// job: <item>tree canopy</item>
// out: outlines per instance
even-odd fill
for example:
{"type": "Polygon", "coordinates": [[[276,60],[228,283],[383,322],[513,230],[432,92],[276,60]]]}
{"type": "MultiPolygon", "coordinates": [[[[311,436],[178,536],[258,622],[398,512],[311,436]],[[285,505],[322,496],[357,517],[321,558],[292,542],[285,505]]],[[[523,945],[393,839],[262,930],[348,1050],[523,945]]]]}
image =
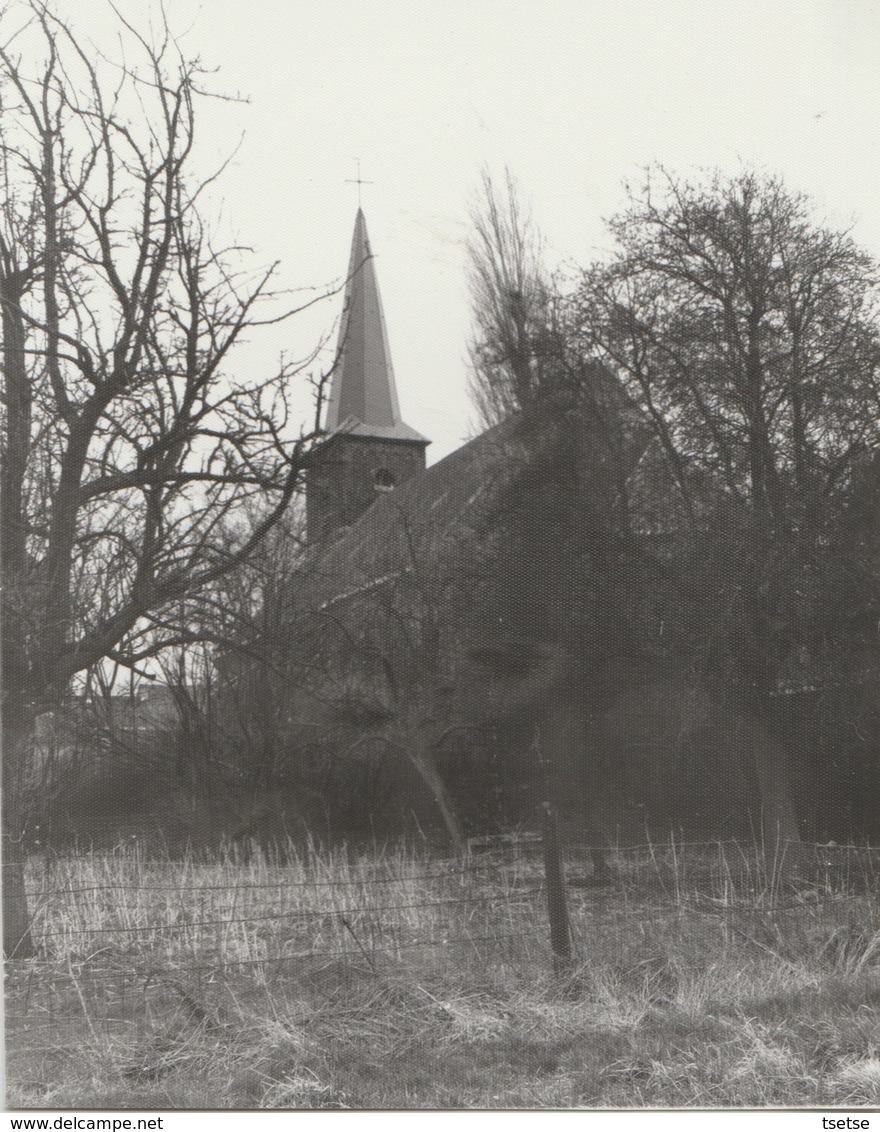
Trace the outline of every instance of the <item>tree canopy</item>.
{"type": "Polygon", "coordinates": [[[706,483],[748,509],[755,524],[808,523],[847,482],[855,462],[878,438],[878,403],[877,264],[846,234],[814,222],[807,198],[788,191],[778,179],[748,172],[726,179],[717,174],[704,185],[681,181],[661,171],[653,171],[643,189],[631,196],[630,207],[610,223],[619,248],[613,262],[587,270],[573,304],[582,348],[595,352],[617,374],[653,424],[689,517],[694,518],[699,494],[706,483]]]}
{"type": "Polygon", "coordinates": [[[750,171],[693,184],[652,169],[643,188],[631,194],[629,207],[610,223],[618,248],[610,262],[587,269],[568,303],[570,339],[614,374],[652,428],[654,439],[632,488],[633,521],[642,532],[669,536],[651,552],[672,596],[666,606],[666,641],[680,644],[679,665],[732,700],[768,735],[755,762],[767,819],[787,839],[797,839],[783,749],[768,733],[772,696],[844,679],[843,659],[854,644],[851,632],[859,617],[841,620],[840,593],[863,609],[875,604],[876,570],[865,553],[853,554],[852,523],[880,435],[877,264],[846,234],[816,222],[807,198],[791,192],[777,179],[750,171]]]}

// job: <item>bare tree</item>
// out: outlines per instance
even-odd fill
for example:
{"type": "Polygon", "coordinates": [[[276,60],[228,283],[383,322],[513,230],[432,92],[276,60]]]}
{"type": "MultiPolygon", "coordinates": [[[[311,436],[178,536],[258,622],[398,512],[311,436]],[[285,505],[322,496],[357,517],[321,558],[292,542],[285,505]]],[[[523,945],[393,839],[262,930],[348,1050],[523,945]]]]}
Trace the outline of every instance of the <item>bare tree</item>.
{"type": "Polygon", "coordinates": [[[103,659],[135,668],[179,637],[174,605],[242,564],[282,514],[298,485],[309,437],[290,438],[286,399],[291,370],[284,365],[263,380],[243,382],[228,374],[229,355],[247,328],[261,324],[260,304],[274,297],[274,268],[251,273],[242,268],[243,248],[214,246],[199,208],[212,176],[198,181],[191,172],[197,107],[202,93],[203,69],[183,56],[166,26],[148,40],[121,19],[122,60],[101,59],[40,0],[30,0],[21,28],[0,47],[0,91],[4,100],[0,166],[6,197],[0,216],[0,299],[3,325],[2,514],[4,773],[4,946],[8,956],[32,954],[17,827],[15,786],[35,717],[64,698],[74,677],[103,659]],[[254,522],[235,521],[250,500],[254,522]]]}
{"type": "Polygon", "coordinates": [[[470,345],[471,375],[470,390],[484,425],[490,426],[547,394],[549,381],[558,375],[558,337],[554,332],[551,293],[542,264],[541,237],[520,198],[517,184],[508,170],[503,191],[499,191],[488,172],[483,171],[481,198],[471,211],[472,234],[467,243],[473,328],[470,345]]]}
{"type": "Polygon", "coordinates": [[[808,202],[773,178],[749,172],[727,179],[717,175],[704,184],[689,184],[658,170],[630,200],[630,207],[611,223],[620,251],[612,262],[588,271],[570,307],[583,352],[597,356],[618,376],[651,425],[673,498],[666,498],[668,530],[674,508],[678,553],[691,546],[681,604],[697,611],[692,660],[734,698],[758,732],[754,747],[766,829],[773,839],[799,840],[783,744],[770,734],[771,698],[792,655],[829,651],[816,596],[829,572],[834,515],[845,504],[857,462],[878,440],[877,266],[847,235],[815,224],[808,202]]]}

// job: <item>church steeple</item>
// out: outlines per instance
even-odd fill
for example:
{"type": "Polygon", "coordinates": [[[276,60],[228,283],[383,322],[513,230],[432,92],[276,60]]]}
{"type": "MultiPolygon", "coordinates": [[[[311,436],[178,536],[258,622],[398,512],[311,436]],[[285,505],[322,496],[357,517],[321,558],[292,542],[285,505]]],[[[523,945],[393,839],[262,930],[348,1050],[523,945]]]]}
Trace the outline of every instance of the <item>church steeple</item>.
{"type": "Polygon", "coordinates": [[[326,424],[326,431],[402,440],[426,442],[424,438],[401,419],[387,333],[363,211],[359,208],[356,216],[339,338],[337,370],[332,381],[326,424]]]}
{"type": "Polygon", "coordinates": [[[340,330],[336,369],[333,375],[325,427],[328,435],[308,473],[306,489],[307,529],[310,543],[321,541],[354,523],[381,493],[390,491],[425,468],[425,449],[429,441],[401,419],[386,328],[363,210],[357,209],[340,330]]]}

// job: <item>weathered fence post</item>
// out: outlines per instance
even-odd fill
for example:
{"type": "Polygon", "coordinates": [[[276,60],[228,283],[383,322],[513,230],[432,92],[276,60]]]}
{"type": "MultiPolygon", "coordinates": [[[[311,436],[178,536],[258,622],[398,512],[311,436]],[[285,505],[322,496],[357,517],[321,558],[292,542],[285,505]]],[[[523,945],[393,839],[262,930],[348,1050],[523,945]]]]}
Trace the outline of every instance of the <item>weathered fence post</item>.
{"type": "Polygon", "coordinates": [[[543,826],[543,846],[551,947],[553,953],[554,969],[555,974],[564,973],[571,964],[572,956],[571,932],[556,816],[550,802],[545,802],[541,805],[543,826]]]}

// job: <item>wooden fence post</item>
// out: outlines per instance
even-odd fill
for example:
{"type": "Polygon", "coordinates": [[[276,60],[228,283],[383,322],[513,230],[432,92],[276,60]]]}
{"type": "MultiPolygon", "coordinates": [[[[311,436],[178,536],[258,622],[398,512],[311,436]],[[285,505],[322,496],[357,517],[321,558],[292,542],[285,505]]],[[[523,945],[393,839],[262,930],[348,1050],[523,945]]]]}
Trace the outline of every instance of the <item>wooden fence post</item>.
{"type": "Polygon", "coordinates": [[[550,803],[545,801],[542,805],[543,831],[543,847],[551,946],[556,974],[562,973],[570,966],[572,958],[571,932],[556,816],[550,803]]]}

